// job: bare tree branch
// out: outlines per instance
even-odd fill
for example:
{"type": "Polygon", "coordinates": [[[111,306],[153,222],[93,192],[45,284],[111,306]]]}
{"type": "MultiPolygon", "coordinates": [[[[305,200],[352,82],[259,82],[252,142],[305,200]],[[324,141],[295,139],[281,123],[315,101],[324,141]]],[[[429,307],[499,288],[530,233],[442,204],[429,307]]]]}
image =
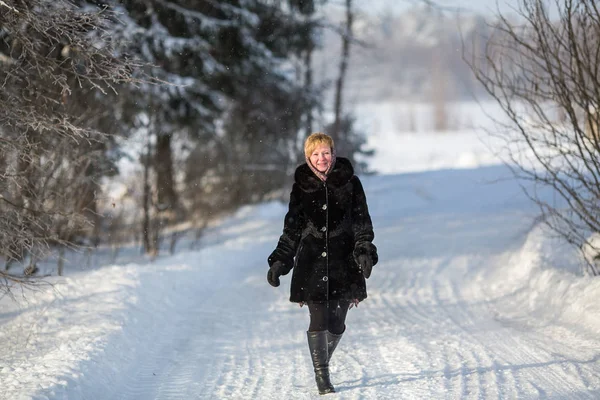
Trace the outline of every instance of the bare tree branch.
{"type": "MultiPolygon", "coordinates": [[[[513,22],[501,14],[493,36],[487,44],[484,60],[470,59],[463,53],[477,79],[489,94],[500,106],[509,120],[499,135],[505,139],[506,150],[505,157],[517,177],[534,186],[524,186],[526,193],[540,208],[544,222],[567,241],[580,247],[592,245],[590,238],[600,231],[600,136],[598,131],[600,98],[600,16],[597,5],[591,0],[555,0],[558,18],[551,20],[548,10],[548,2],[541,0],[519,0],[519,22],[513,22]],[[539,188],[552,190],[558,197],[558,201],[550,201],[539,192],[539,188]]],[[[596,275],[600,270],[588,260],[589,272],[596,275]]]]}
{"type": "Polygon", "coordinates": [[[98,129],[100,118],[111,118],[103,111],[119,101],[117,94],[119,87],[136,83],[132,73],[140,66],[124,56],[118,58],[106,28],[106,12],[83,12],[67,0],[3,0],[0,5],[11,10],[0,13],[0,107],[3,111],[0,115],[0,239],[0,253],[7,261],[6,269],[14,261],[30,260],[22,275],[0,271],[0,290],[9,292],[20,285],[35,287],[43,276],[34,276],[37,261],[50,251],[53,246],[76,246],[84,232],[90,230],[94,207],[90,207],[98,187],[97,180],[111,168],[106,153],[113,136],[98,129]]]}

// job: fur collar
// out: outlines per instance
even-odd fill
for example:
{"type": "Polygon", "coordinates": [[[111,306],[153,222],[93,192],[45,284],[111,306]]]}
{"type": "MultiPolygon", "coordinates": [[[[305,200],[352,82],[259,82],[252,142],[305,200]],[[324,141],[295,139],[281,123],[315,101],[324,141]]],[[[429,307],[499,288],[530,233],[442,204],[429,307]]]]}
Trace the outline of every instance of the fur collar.
{"type": "MultiPolygon", "coordinates": [[[[327,177],[326,184],[336,187],[340,187],[348,183],[354,175],[354,171],[351,162],[346,158],[342,157],[338,157],[333,169],[327,177]]],[[[306,163],[304,163],[297,168],[295,172],[295,181],[303,191],[313,191],[317,190],[323,186],[323,182],[317,177],[306,163]]]]}

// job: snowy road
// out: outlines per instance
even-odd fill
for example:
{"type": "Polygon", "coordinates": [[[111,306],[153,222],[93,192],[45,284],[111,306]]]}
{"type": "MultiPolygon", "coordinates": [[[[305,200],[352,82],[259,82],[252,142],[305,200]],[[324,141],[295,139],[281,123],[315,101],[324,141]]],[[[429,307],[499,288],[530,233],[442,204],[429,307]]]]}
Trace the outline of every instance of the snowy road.
{"type": "MultiPolygon", "coordinates": [[[[507,172],[499,167],[476,170],[373,177],[365,181],[381,259],[368,283],[369,298],[349,314],[346,333],[332,361],[332,380],[339,393],[327,395],[329,399],[600,399],[600,324],[586,315],[599,309],[569,309],[564,303],[578,285],[597,296],[599,287],[574,276],[565,289],[554,285],[552,275],[534,270],[540,239],[531,228],[531,209],[513,182],[484,183],[507,172]]],[[[280,234],[284,207],[273,205],[245,209],[206,238],[204,248],[197,252],[179,252],[176,256],[162,258],[152,264],[123,266],[138,282],[124,289],[131,295],[122,311],[98,318],[112,318],[122,329],[106,333],[102,348],[66,371],[52,384],[40,383],[47,375],[0,369],[0,381],[20,381],[0,398],[107,399],[318,399],[306,344],[307,310],[288,302],[289,276],[284,277],[280,288],[271,288],[266,282],[266,258],[280,234]]],[[[109,294],[86,300],[94,308],[114,297],[109,294]]],[[[112,269],[105,272],[106,279],[124,272],[112,269]]]]}

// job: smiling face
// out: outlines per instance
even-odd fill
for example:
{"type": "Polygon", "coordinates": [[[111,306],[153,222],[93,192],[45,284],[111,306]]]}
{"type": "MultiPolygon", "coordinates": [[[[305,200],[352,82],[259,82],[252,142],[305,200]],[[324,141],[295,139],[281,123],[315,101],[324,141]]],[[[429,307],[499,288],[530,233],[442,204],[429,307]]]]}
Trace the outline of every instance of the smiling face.
{"type": "Polygon", "coordinates": [[[331,164],[332,158],[332,154],[331,147],[325,144],[318,144],[315,148],[310,155],[310,161],[313,166],[320,172],[325,173],[329,168],[331,164]]]}

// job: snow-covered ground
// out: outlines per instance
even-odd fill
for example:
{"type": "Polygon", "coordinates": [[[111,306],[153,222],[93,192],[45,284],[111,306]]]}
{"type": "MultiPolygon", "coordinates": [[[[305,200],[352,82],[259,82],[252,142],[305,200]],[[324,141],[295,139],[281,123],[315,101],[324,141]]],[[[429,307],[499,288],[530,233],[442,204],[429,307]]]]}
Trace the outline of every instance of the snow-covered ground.
{"type": "Polygon", "coordinates": [[[496,153],[502,153],[502,142],[487,132],[495,131],[496,125],[494,121],[505,121],[498,106],[489,102],[480,104],[472,101],[447,105],[448,124],[453,130],[437,132],[433,128],[434,112],[431,104],[406,102],[367,102],[356,106],[354,110],[360,130],[368,134],[367,147],[376,151],[376,157],[369,161],[371,169],[386,174],[444,169],[469,168],[500,164],[496,153]]]}
{"type": "MultiPolygon", "coordinates": [[[[447,134],[447,145],[441,147],[431,134],[414,135],[414,142],[381,128],[387,150],[400,149],[395,158],[373,160],[383,170],[421,171],[363,177],[381,258],[368,282],[369,298],[349,313],[346,332],[331,363],[332,377],[338,392],[326,398],[340,399],[600,399],[600,280],[579,275],[576,253],[535,225],[536,211],[505,167],[497,165],[478,146],[480,134],[464,131],[447,134]],[[433,151],[443,154],[444,163],[415,166],[403,158],[409,153],[417,161],[433,151]],[[489,161],[464,166],[456,149],[465,149],[489,161]]],[[[4,297],[0,302],[0,399],[321,399],[316,390],[305,334],[308,324],[308,310],[288,302],[289,276],[283,277],[280,288],[271,288],[266,281],[266,259],[281,233],[285,204],[269,203],[242,209],[205,233],[197,250],[191,250],[191,241],[181,240],[175,256],[164,255],[151,262],[124,249],[114,263],[86,269],[84,256],[73,256],[63,279],[51,278],[55,289],[31,294],[17,304],[4,297]]]]}

